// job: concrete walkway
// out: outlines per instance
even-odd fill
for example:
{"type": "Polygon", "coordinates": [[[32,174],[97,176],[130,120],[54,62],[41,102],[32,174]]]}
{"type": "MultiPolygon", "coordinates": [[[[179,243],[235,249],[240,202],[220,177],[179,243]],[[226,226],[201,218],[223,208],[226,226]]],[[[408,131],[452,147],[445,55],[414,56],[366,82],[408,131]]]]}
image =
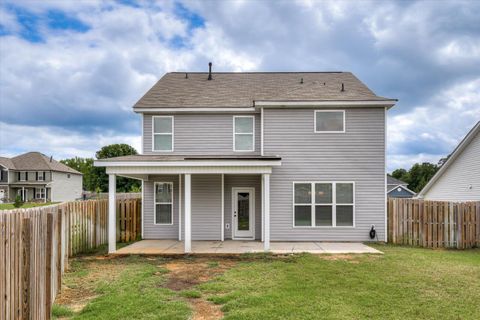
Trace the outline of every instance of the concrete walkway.
{"type": "MultiPolygon", "coordinates": [[[[270,252],[276,254],[282,254],[308,252],[314,254],[358,254],[363,253],[378,254],[382,254],[382,252],[361,243],[343,242],[271,242],[270,247],[270,252]]],[[[239,241],[228,240],[224,241],[192,241],[192,254],[206,254],[233,255],[247,253],[263,252],[263,243],[259,241],[239,241]]],[[[120,255],[129,254],[175,255],[180,254],[184,254],[184,244],[182,241],[170,240],[142,240],[120,249],[115,253],[120,255]]]]}

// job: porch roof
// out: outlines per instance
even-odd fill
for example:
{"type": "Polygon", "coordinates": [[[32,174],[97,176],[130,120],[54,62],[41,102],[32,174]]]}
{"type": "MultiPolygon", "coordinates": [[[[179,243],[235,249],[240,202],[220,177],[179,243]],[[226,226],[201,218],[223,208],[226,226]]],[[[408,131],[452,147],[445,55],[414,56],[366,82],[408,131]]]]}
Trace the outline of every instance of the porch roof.
{"type": "Polygon", "coordinates": [[[140,174],[144,175],[153,174],[171,174],[194,173],[237,173],[241,174],[252,173],[271,173],[272,167],[281,165],[281,157],[268,155],[269,156],[253,155],[132,155],[127,156],[96,160],[94,166],[105,167],[108,174],[117,174],[121,175],[130,174],[140,174]]]}

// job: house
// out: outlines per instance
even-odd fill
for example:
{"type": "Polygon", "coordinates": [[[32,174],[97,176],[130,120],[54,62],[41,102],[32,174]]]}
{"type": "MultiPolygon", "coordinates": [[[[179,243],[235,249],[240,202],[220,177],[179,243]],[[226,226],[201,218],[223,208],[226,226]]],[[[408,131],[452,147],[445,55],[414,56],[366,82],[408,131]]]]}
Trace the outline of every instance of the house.
{"type": "Polygon", "coordinates": [[[389,175],[387,175],[387,188],[386,186],[387,197],[394,198],[411,198],[413,197],[417,194],[408,188],[408,183],[405,182],[395,178],[389,175]]]}
{"type": "Polygon", "coordinates": [[[72,200],[80,198],[82,194],[82,174],[79,172],[39,152],[29,152],[12,158],[0,157],[0,202],[13,201],[18,194],[24,201],[51,201],[56,202],[72,200]]]}
{"type": "Polygon", "coordinates": [[[386,241],[386,197],[385,152],[386,112],[397,101],[377,96],[350,72],[271,72],[211,73],[211,65],[209,73],[167,73],[132,107],[142,118],[142,154],[94,161],[96,166],[104,166],[109,177],[110,221],[109,252],[115,252],[115,194],[116,176],[142,179],[143,201],[142,238],[147,239],[175,239],[184,241],[184,252],[191,252],[191,240],[254,240],[263,241],[265,251],[270,249],[270,241],[370,241],[369,232],[374,225],[379,241],[386,241]]]}
{"type": "Polygon", "coordinates": [[[480,120],[470,131],[450,155],[446,161],[423,189],[419,192],[418,197],[429,200],[469,201],[480,201],[480,120]]]}

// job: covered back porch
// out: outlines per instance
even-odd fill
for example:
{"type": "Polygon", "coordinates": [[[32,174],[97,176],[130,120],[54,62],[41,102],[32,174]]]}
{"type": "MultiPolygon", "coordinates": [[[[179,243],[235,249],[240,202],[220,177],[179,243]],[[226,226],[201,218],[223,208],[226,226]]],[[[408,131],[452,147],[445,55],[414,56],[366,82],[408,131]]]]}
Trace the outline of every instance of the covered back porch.
{"type": "Polygon", "coordinates": [[[170,250],[179,253],[194,253],[198,251],[214,253],[221,250],[231,251],[238,247],[242,247],[242,243],[248,244],[248,252],[270,251],[270,177],[273,166],[281,165],[279,157],[253,156],[225,156],[221,157],[137,155],[96,161],[96,166],[105,166],[109,179],[109,235],[109,253],[116,253],[115,232],[115,193],[117,176],[140,179],[142,183],[142,239],[141,243],[154,251],[170,250]],[[165,248],[171,242],[173,247],[165,248]]]}

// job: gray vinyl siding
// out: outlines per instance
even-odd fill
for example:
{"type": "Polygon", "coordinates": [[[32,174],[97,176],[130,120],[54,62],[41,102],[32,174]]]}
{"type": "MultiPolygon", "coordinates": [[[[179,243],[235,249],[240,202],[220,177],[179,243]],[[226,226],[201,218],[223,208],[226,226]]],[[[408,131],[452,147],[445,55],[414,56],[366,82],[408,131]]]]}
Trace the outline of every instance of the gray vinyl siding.
{"type": "Polygon", "coordinates": [[[346,109],[346,133],[314,133],[314,109],[264,109],[264,154],[280,155],[282,159],[282,165],[274,168],[271,177],[271,241],[369,241],[368,233],[372,224],[376,226],[379,241],[385,240],[385,108],[358,108],[346,109]],[[293,181],[355,181],[355,227],[319,228],[293,228],[293,181]]]}
{"type": "Polygon", "coordinates": [[[52,172],[52,180],[49,184],[51,188],[51,194],[49,194],[51,200],[55,202],[76,200],[81,198],[83,189],[82,188],[83,183],[82,182],[83,178],[82,175],[76,174],[70,174],[63,172],[52,172]]]}
{"type": "Polygon", "coordinates": [[[225,230],[225,239],[232,239],[232,188],[237,187],[251,187],[255,188],[255,239],[261,239],[261,212],[262,208],[261,203],[261,175],[225,175],[224,178],[225,212],[225,224],[229,223],[230,228],[225,230]]]}
{"type": "Polygon", "coordinates": [[[178,175],[159,175],[157,176],[150,176],[148,181],[144,181],[144,188],[143,192],[144,198],[144,239],[178,239],[178,229],[179,217],[178,213],[179,203],[179,190],[178,175]],[[156,225],[154,219],[155,215],[154,202],[154,182],[173,182],[173,225],[156,225]]]}
{"type": "Polygon", "coordinates": [[[446,200],[457,201],[480,200],[480,131],[470,142],[466,147],[450,165],[426,193],[424,198],[430,200],[446,200]]]}
{"type": "Polygon", "coordinates": [[[198,174],[196,175],[192,175],[192,193],[191,212],[192,240],[221,240],[221,174],[214,175],[198,174]]]}
{"type": "Polygon", "coordinates": [[[167,154],[190,155],[216,155],[220,154],[224,155],[239,154],[260,154],[260,114],[237,114],[240,115],[255,115],[255,150],[252,152],[233,152],[233,118],[235,114],[212,114],[206,113],[202,114],[174,114],[174,152],[152,152],[152,114],[143,114],[143,154],[167,154]]]}

